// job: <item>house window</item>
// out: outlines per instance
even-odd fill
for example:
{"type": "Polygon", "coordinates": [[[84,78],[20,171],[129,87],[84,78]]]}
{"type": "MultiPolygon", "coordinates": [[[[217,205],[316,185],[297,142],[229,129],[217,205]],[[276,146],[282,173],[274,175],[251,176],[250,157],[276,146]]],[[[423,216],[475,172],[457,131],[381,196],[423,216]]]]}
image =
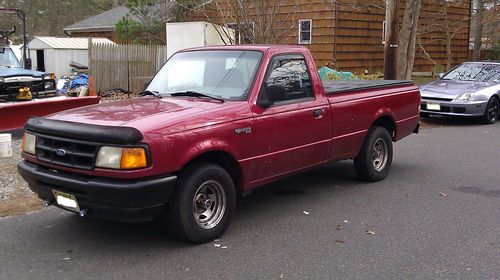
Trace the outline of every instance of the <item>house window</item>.
{"type": "Polygon", "coordinates": [[[312,20],[310,19],[306,19],[308,20],[299,20],[299,44],[311,44],[312,34],[312,20]]]}
{"type": "Polygon", "coordinates": [[[254,43],[255,39],[255,33],[254,22],[248,22],[246,23],[241,23],[239,24],[235,23],[231,23],[227,24],[227,27],[235,30],[235,43],[240,44],[250,44],[254,43]]]}

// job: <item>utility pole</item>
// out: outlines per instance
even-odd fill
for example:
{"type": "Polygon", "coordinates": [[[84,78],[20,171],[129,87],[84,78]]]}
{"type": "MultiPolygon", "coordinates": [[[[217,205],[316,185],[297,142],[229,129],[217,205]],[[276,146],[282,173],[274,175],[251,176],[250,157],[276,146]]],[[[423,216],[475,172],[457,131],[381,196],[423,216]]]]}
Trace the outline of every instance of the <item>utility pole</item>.
{"type": "Polygon", "coordinates": [[[385,34],[384,57],[384,79],[391,80],[396,79],[397,63],[398,32],[398,4],[399,0],[386,0],[386,21],[385,34]]]}

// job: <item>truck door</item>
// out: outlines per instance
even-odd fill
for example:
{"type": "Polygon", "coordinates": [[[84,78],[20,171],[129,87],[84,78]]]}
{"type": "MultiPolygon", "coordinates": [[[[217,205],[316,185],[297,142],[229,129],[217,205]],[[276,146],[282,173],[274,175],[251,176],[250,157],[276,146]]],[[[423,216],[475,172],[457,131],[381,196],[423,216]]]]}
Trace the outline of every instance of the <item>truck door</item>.
{"type": "Polygon", "coordinates": [[[255,137],[257,137],[261,145],[266,145],[266,153],[261,159],[259,166],[255,171],[254,176],[256,181],[290,172],[326,161],[330,145],[330,108],[325,97],[315,93],[311,84],[311,76],[303,55],[294,54],[275,56],[270,63],[264,81],[267,89],[279,89],[273,94],[275,103],[268,108],[254,112],[255,137]]]}

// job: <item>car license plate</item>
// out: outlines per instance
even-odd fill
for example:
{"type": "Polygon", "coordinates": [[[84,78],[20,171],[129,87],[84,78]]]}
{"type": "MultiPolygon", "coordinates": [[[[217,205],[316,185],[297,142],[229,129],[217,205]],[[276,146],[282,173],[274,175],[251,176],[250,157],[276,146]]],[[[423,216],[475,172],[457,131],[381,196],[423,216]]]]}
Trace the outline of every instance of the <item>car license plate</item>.
{"type": "Polygon", "coordinates": [[[440,109],[440,104],[436,103],[427,103],[427,109],[430,110],[435,110],[439,111],[440,109]]]}
{"type": "Polygon", "coordinates": [[[79,212],[80,211],[78,203],[75,196],[73,195],[58,191],[54,190],[53,189],[53,194],[57,204],[61,207],[71,211],[79,212]]]}

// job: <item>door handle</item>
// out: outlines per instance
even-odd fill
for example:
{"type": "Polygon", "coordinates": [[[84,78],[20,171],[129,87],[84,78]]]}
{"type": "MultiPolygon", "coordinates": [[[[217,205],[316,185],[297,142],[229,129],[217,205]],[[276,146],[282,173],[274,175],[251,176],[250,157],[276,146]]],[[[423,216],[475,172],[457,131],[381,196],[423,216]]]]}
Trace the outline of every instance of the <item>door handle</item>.
{"type": "Polygon", "coordinates": [[[313,115],[315,119],[323,118],[322,117],[325,111],[324,109],[317,109],[313,111],[313,115]]]}

